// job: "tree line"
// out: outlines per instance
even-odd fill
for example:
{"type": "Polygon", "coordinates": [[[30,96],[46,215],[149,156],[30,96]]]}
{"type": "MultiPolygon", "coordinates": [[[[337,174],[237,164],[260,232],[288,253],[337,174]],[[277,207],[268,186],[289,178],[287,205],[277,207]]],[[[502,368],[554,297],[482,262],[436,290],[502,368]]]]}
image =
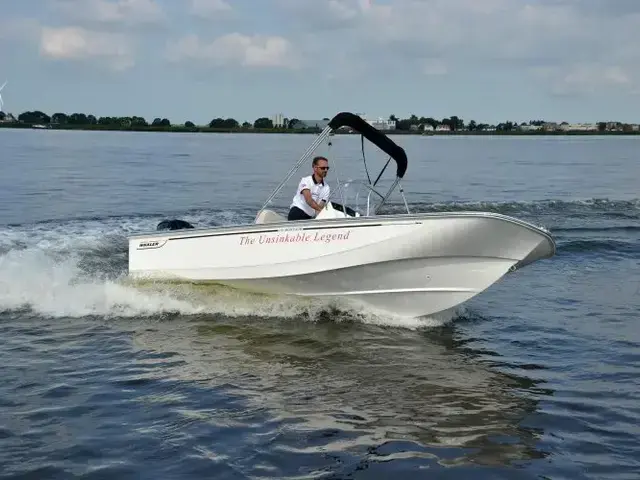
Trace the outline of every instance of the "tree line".
{"type": "MultiPolygon", "coordinates": [[[[77,113],[68,114],[64,113],[55,113],[51,116],[39,110],[20,113],[16,120],[20,123],[31,125],[52,125],[86,127],[97,126],[130,128],[143,127],[155,127],[159,128],[176,127],[197,128],[193,121],[187,121],[183,124],[174,124],[169,119],[158,117],[149,122],[142,116],[129,116],[115,117],[111,116],[97,117],[91,114],[77,113]]],[[[259,129],[275,129],[272,119],[265,117],[261,117],[250,123],[246,121],[241,123],[233,118],[226,118],[216,117],[205,126],[212,129],[223,129],[228,130],[254,128],[259,129]]],[[[285,119],[284,125],[278,128],[289,129],[298,127],[302,128],[298,119],[285,119]]],[[[0,121],[8,119],[8,115],[0,111],[0,121]]]]}
{"type": "MultiPolygon", "coordinates": [[[[169,119],[158,117],[149,122],[144,118],[139,116],[125,117],[97,117],[91,114],[77,113],[68,114],[62,113],[55,113],[50,116],[41,111],[28,111],[20,114],[17,118],[19,122],[29,124],[87,126],[138,127],[170,127],[180,125],[187,127],[197,127],[193,122],[188,121],[183,124],[174,124],[169,119]]],[[[391,114],[388,119],[396,121],[396,130],[411,130],[413,126],[431,125],[434,129],[442,125],[448,126],[452,130],[481,130],[490,126],[488,124],[476,123],[473,119],[467,124],[457,116],[453,116],[440,120],[430,117],[419,117],[413,114],[409,118],[401,119],[391,114]]],[[[244,128],[271,129],[275,128],[272,119],[267,117],[259,117],[251,123],[246,121],[241,123],[233,118],[224,118],[218,117],[211,120],[206,126],[213,129],[237,129],[244,128]]],[[[284,117],[282,126],[278,126],[279,129],[298,129],[305,128],[300,119],[284,117]]],[[[507,130],[515,123],[509,122],[498,125],[507,130]]],[[[325,116],[324,121],[330,120],[325,116]]],[[[0,120],[5,119],[0,116],[0,120]]]]}
{"type": "MultiPolygon", "coordinates": [[[[16,119],[18,123],[26,126],[33,125],[42,125],[63,128],[92,128],[154,130],[184,129],[196,131],[205,129],[229,131],[256,129],[262,131],[268,130],[283,131],[319,131],[321,127],[307,124],[296,118],[284,118],[281,125],[275,126],[271,118],[265,117],[258,118],[251,123],[246,121],[240,122],[233,118],[216,117],[204,126],[197,126],[191,121],[187,121],[183,124],[174,124],[169,119],[158,117],[149,122],[143,117],[137,116],[112,117],[112,116],[97,117],[91,114],[77,113],[55,113],[50,116],[40,110],[22,112],[16,119]]],[[[445,126],[448,131],[457,131],[478,132],[490,130],[501,132],[522,131],[524,126],[539,127],[551,124],[562,125],[567,123],[547,122],[543,120],[531,120],[527,123],[523,122],[507,121],[492,125],[471,120],[467,122],[455,115],[447,118],[439,119],[411,114],[408,118],[400,118],[395,115],[389,115],[388,120],[395,121],[395,130],[401,132],[435,130],[445,126]]],[[[614,129],[622,131],[630,131],[631,125],[617,122],[599,122],[596,129],[601,132],[614,129]]],[[[7,121],[8,115],[0,111],[0,121],[7,121]]],[[[326,122],[330,119],[326,117],[321,120],[326,122]]]]}
{"type": "MultiPolygon", "coordinates": [[[[394,120],[396,123],[396,129],[401,130],[424,129],[425,125],[435,129],[442,127],[447,127],[451,131],[482,131],[491,128],[501,131],[509,131],[513,130],[519,125],[525,125],[525,123],[518,124],[517,122],[509,121],[502,122],[495,125],[484,123],[480,123],[473,119],[466,123],[462,118],[455,115],[450,117],[439,120],[432,117],[421,117],[414,114],[407,118],[399,118],[394,115],[389,115],[389,120],[394,120]]],[[[528,123],[530,125],[542,125],[547,123],[541,120],[533,120],[528,123]]]]}

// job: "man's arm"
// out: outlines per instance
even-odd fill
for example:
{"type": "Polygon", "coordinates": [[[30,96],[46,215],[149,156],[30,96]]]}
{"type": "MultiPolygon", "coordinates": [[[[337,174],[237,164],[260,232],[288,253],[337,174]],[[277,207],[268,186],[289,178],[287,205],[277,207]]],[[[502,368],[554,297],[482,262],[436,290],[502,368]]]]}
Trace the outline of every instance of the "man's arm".
{"type": "Polygon", "coordinates": [[[324,192],[320,200],[323,205],[323,206],[327,203],[330,196],[330,189],[327,185],[326,189],[324,189],[324,192]]]}
{"type": "Polygon", "coordinates": [[[312,207],[315,210],[319,212],[324,208],[324,204],[326,203],[324,200],[319,203],[315,202],[312,197],[310,190],[305,188],[306,189],[303,189],[301,193],[302,193],[308,205],[312,207]]]}

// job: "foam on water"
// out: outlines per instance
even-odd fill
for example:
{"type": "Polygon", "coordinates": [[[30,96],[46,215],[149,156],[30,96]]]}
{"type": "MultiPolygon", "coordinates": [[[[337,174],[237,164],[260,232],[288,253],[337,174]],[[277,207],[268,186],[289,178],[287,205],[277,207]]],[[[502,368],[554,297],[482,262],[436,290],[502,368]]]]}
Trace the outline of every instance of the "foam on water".
{"type": "MultiPolygon", "coordinates": [[[[172,315],[213,315],[291,318],[315,321],[329,316],[334,321],[350,321],[357,320],[368,323],[415,328],[441,325],[453,316],[429,319],[410,319],[379,314],[374,311],[338,303],[333,300],[253,294],[221,286],[153,283],[132,283],[127,276],[127,235],[137,232],[154,230],[161,217],[138,217],[82,220],[43,223],[0,228],[0,311],[29,310],[37,314],[53,318],[90,316],[111,317],[130,317],[172,315]]],[[[215,225],[235,223],[244,219],[230,211],[212,215],[206,215],[206,221],[215,225]]],[[[182,217],[197,224],[205,224],[205,214],[182,217]]]]}
{"type": "MultiPolygon", "coordinates": [[[[329,317],[333,321],[356,320],[368,323],[416,328],[442,325],[461,313],[421,320],[396,317],[324,299],[258,295],[218,286],[196,286],[184,284],[133,284],[127,280],[127,236],[136,233],[155,230],[157,223],[167,216],[146,216],[79,219],[0,227],[0,311],[27,309],[46,317],[77,317],[88,316],[115,317],[154,316],[170,314],[273,317],[309,320],[313,321],[329,317]]],[[[636,257],[639,246],[637,225],[629,223],[629,217],[640,214],[640,203],[635,199],[630,201],[597,200],[566,202],[545,201],[531,204],[497,203],[479,205],[463,203],[447,205],[450,210],[482,209],[526,217],[534,212],[543,215],[538,220],[549,225],[559,244],[558,255],[605,255],[617,258],[636,257]],[[576,227],[584,229],[584,222],[575,223],[574,217],[581,214],[597,215],[598,223],[588,232],[581,231],[579,240],[571,235],[576,227]],[[611,229],[615,229],[619,237],[614,240],[610,239],[611,229]]],[[[200,226],[225,225],[251,221],[254,211],[211,211],[190,211],[178,217],[200,226]]],[[[444,205],[412,205],[414,211],[430,211],[441,209],[444,205]]]]}

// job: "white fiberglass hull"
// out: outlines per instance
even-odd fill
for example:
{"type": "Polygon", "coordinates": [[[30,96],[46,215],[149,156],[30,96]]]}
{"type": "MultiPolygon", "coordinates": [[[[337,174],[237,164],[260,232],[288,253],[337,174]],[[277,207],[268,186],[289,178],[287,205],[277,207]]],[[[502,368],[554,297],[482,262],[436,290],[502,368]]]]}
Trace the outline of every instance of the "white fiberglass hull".
{"type": "Polygon", "coordinates": [[[452,309],[491,286],[513,267],[518,267],[555,254],[555,244],[547,232],[525,222],[498,214],[470,212],[459,212],[284,222],[209,229],[161,232],[131,237],[129,245],[129,273],[134,278],[218,283],[262,293],[333,297],[357,301],[392,314],[414,317],[427,316],[452,309]]]}

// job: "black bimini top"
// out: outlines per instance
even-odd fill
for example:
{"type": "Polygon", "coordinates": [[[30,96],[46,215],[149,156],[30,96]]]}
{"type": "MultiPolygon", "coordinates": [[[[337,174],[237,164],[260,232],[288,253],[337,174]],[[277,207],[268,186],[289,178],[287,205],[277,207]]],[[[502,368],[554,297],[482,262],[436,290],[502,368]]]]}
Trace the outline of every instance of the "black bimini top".
{"type": "Polygon", "coordinates": [[[341,127],[345,126],[349,127],[358,132],[365,138],[378,147],[393,158],[397,165],[397,177],[402,178],[407,170],[408,162],[407,156],[404,150],[383,133],[368,123],[359,116],[349,112],[341,112],[334,116],[328,125],[331,129],[336,130],[341,127]]]}

